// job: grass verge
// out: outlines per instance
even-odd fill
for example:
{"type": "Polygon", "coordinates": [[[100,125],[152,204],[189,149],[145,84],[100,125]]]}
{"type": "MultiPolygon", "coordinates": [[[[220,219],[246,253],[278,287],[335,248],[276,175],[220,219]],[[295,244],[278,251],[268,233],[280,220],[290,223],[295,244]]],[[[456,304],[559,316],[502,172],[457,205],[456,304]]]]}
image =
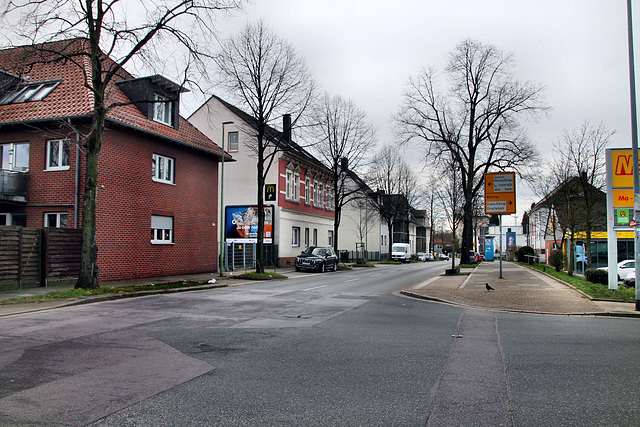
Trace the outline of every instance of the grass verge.
{"type": "Polygon", "coordinates": [[[167,282],[169,283],[116,287],[101,287],[94,289],[71,289],[58,291],[54,291],[39,295],[1,300],[0,304],[11,304],[41,302],[62,299],[69,299],[87,297],[99,295],[120,294],[149,291],[181,288],[198,286],[206,284],[208,282],[192,281],[181,281],[179,282],[167,282]]]}
{"type": "Polygon", "coordinates": [[[607,286],[590,282],[579,276],[570,276],[564,271],[557,272],[553,267],[537,264],[530,265],[526,263],[519,263],[519,264],[536,269],[550,275],[571,285],[593,298],[605,300],[635,301],[635,289],[621,286],[616,290],[609,290],[607,286]]]}

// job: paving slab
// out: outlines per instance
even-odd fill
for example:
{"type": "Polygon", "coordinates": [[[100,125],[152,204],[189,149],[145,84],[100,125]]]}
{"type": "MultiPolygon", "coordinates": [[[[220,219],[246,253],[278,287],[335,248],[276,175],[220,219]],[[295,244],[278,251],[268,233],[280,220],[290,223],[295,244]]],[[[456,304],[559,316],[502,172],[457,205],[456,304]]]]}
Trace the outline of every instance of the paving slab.
{"type": "Polygon", "coordinates": [[[499,262],[482,262],[475,268],[461,270],[461,275],[451,276],[438,276],[403,291],[405,295],[470,307],[506,311],[553,314],[624,315],[635,316],[640,314],[634,311],[635,303],[604,302],[595,301],[571,286],[539,271],[511,262],[503,262],[501,275],[499,262]],[[487,283],[495,290],[489,291],[485,288],[487,283]]]}

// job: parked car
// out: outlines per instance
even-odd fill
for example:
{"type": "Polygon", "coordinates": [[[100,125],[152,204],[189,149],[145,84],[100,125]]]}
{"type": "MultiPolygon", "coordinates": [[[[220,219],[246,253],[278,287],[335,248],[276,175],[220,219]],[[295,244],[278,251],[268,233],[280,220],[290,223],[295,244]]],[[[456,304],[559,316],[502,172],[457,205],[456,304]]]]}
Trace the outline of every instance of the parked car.
{"type": "Polygon", "coordinates": [[[338,266],[338,258],[332,247],[321,247],[311,246],[296,257],[295,264],[295,271],[308,270],[316,270],[322,272],[329,270],[336,271],[338,266]]]}
{"type": "Polygon", "coordinates": [[[425,262],[429,260],[429,254],[423,252],[419,252],[418,254],[417,252],[417,260],[420,261],[425,262]]]}
{"type": "Polygon", "coordinates": [[[439,259],[442,260],[448,260],[446,261],[450,260],[450,257],[447,255],[443,253],[440,253],[438,256],[439,259]]]}
{"type": "Polygon", "coordinates": [[[394,243],[392,246],[392,260],[397,261],[404,262],[408,262],[411,260],[412,254],[410,245],[407,243],[394,243]]]}
{"type": "MultiPolygon", "coordinates": [[[[617,264],[617,280],[619,281],[626,277],[631,271],[635,271],[635,260],[625,260],[617,264]]],[[[601,267],[600,270],[608,271],[608,267],[601,267]]]]}
{"type": "Polygon", "coordinates": [[[623,280],[623,285],[629,287],[635,287],[635,271],[631,271],[631,272],[627,274],[625,278],[623,280]]]}
{"type": "Polygon", "coordinates": [[[427,256],[427,261],[434,261],[435,258],[434,257],[433,253],[428,253],[426,254],[427,256]]]}

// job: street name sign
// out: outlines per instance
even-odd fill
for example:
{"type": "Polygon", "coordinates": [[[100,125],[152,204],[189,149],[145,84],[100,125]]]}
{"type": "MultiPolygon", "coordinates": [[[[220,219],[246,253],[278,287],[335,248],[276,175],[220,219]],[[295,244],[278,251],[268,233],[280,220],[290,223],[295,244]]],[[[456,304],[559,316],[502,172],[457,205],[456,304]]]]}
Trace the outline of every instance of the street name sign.
{"type": "Polygon", "coordinates": [[[485,214],[516,214],[516,201],[515,172],[501,172],[499,173],[489,173],[485,174],[485,214]]]}

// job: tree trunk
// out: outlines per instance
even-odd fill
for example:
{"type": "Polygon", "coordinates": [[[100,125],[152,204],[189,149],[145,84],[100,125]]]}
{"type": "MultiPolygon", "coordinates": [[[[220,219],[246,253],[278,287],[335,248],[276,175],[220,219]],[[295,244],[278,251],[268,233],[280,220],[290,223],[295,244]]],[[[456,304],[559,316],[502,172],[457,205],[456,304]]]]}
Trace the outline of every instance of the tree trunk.
{"type": "Polygon", "coordinates": [[[259,129],[258,134],[258,143],[257,184],[258,188],[257,195],[258,217],[257,243],[256,248],[256,273],[264,273],[265,254],[264,251],[264,229],[265,223],[264,200],[264,152],[266,148],[263,141],[263,133],[262,129],[259,129]]]}
{"type": "Polygon", "coordinates": [[[92,129],[86,140],[86,170],[82,216],[82,248],[80,272],[75,287],[85,289],[93,289],[99,287],[98,278],[98,268],[97,261],[98,249],[96,235],[96,205],[97,189],[98,167],[98,156],[104,131],[104,124],[106,115],[106,111],[98,105],[94,112],[93,124],[92,129]]]}
{"type": "Polygon", "coordinates": [[[461,254],[461,264],[469,264],[471,260],[470,261],[470,256],[471,246],[473,239],[473,204],[467,200],[464,207],[462,241],[460,250],[461,254]]]}

